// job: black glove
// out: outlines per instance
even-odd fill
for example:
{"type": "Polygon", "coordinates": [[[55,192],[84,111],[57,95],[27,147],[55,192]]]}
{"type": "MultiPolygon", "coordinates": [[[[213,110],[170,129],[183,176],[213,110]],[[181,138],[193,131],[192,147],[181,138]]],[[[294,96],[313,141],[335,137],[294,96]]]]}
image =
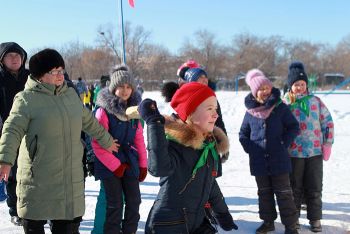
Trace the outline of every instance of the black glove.
{"type": "Polygon", "coordinates": [[[229,212],[225,212],[227,213],[217,213],[216,212],[215,217],[219,224],[222,229],[226,231],[229,231],[233,229],[236,230],[238,229],[238,226],[235,224],[231,215],[229,212]]]}
{"type": "Polygon", "coordinates": [[[222,154],[220,158],[222,163],[224,163],[228,160],[229,156],[229,152],[222,154]]]}
{"type": "Polygon", "coordinates": [[[139,104],[138,111],[142,119],[145,120],[146,124],[153,123],[159,121],[162,123],[164,123],[164,118],[160,113],[157,107],[157,106],[156,102],[150,99],[145,99],[139,104]]]}

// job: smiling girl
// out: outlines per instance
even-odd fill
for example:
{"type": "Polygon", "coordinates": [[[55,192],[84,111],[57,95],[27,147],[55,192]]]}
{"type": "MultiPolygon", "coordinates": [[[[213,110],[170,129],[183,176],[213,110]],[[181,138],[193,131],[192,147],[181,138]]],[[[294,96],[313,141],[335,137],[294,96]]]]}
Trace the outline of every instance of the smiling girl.
{"type": "Polygon", "coordinates": [[[287,149],[299,131],[298,123],[288,108],[286,104],[282,103],[279,90],[273,87],[272,83],[259,69],[253,69],[248,72],[246,76],[246,82],[251,87],[251,92],[245,99],[245,104],[247,111],[244,117],[239,134],[239,139],[246,153],[249,153],[251,175],[255,176],[258,189],[259,203],[259,216],[264,221],[260,227],[256,230],[256,234],[263,234],[275,230],[274,221],[277,217],[274,195],[276,196],[282,222],[285,226],[285,234],[294,234],[299,232],[296,229],[297,215],[289,180],[289,174],[291,171],[291,164],[287,149]]]}
{"type": "Polygon", "coordinates": [[[96,111],[96,117],[102,126],[107,129],[120,145],[118,152],[111,153],[105,150],[93,139],[92,145],[96,156],[95,165],[95,178],[101,180],[101,188],[96,207],[96,213],[93,233],[97,233],[100,231],[105,234],[124,233],[136,233],[139,219],[140,218],[139,209],[141,198],[139,183],[143,181],[147,174],[147,157],[143,134],[143,129],[140,120],[129,117],[126,113],[127,107],[137,106],[141,100],[140,94],[135,89],[134,80],[132,74],[126,66],[122,65],[115,67],[111,74],[111,82],[108,88],[102,89],[98,95],[96,105],[100,107],[96,111]],[[123,196],[125,201],[125,210],[124,208],[123,196]],[[102,210],[101,214],[98,210],[102,210]],[[105,196],[106,204],[104,201],[105,196]],[[124,219],[122,219],[124,213],[124,219]]]}
{"type": "Polygon", "coordinates": [[[320,98],[313,95],[308,92],[308,78],[304,69],[304,65],[297,61],[290,64],[288,76],[288,92],[285,96],[285,101],[300,124],[300,132],[289,148],[292,164],[291,182],[294,195],[294,199],[299,215],[301,207],[303,192],[305,198],[305,202],[307,206],[307,217],[309,221],[311,231],[316,232],[322,232],[322,227],[320,221],[322,217],[322,200],[323,160],[327,161],[329,159],[334,138],[334,125],[331,114],[320,98]]]}
{"type": "Polygon", "coordinates": [[[217,233],[205,215],[204,205],[208,200],[211,204],[214,214],[220,225],[225,230],[237,229],[216,180],[219,158],[218,154],[228,150],[228,139],[222,130],[214,126],[218,116],[217,111],[217,100],[213,91],[208,86],[195,82],[182,85],[175,93],[171,100],[171,105],[177,114],[165,118],[159,113],[155,101],[146,98],[140,105],[139,110],[140,114],[147,124],[149,160],[148,169],[153,176],[160,177],[160,190],[146,222],[145,233],[151,233],[162,234],[166,233],[207,234],[217,233]]]}

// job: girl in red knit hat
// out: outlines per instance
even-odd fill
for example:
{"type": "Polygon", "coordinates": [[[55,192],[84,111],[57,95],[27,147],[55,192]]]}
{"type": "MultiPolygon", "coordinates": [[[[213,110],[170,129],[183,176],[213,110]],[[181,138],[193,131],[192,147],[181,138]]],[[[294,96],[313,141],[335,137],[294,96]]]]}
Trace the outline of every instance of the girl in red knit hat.
{"type": "Polygon", "coordinates": [[[204,205],[208,200],[212,205],[214,214],[220,226],[225,230],[237,229],[216,181],[219,157],[218,155],[228,150],[228,140],[223,131],[214,125],[218,115],[216,111],[217,107],[217,100],[215,94],[208,86],[194,82],[180,86],[171,99],[171,106],[177,112],[171,117],[163,117],[159,112],[155,101],[148,99],[143,100],[139,107],[139,113],[147,124],[149,161],[148,170],[154,176],[160,177],[160,190],[157,198],[149,214],[145,227],[145,233],[216,233],[216,228],[211,225],[205,215],[204,205]]]}

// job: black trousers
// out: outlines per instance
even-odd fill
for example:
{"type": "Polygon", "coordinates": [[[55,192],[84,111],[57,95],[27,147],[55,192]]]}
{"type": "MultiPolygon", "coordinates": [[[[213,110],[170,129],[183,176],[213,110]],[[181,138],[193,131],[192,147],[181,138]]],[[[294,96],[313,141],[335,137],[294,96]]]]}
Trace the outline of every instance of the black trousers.
{"type": "Polygon", "coordinates": [[[127,177],[119,178],[115,176],[109,178],[101,180],[105,189],[106,201],[107,202],[106,219],[104,227],[104,234],[112,234],[119,233],[121,229],[124,234],[136,233],[140,216],[139,211],[139,207],[141,203],[141,196],[139,186],[139,182],[137,178],[133,177],[127,177]],[[124,218],[122,221],[123,211],[123,195],[124,194],[125,203],[124,218]]]}
{"type": "Polygon", "coordinates": [[[6,188],[8,197],[6,201],[9,208],[9,212],[10,216],[18,216],[17,211],[16,205],[17,205],[16,186],[17,182],[16,178],[17,168],[17,160],[16,158],[15,164],[12,166],[8,181],[6,185],[6,188]]]}
{"type": "MultiPolygon", "coordinates": [[[[45,234],[44,227],[44,226],[47,222],[47,220],[37,220],[23,219],[23,225],[24,233],[27,234],[45,234]]],[[[74,220],[52,220],[52,225],[51,230],[52,234],[72,234],[73,232],[74,220]]]]}
{"type": "Polygon", "coordinates": [[[283,224],[287,227],[294,225],[297,221],[298,217],[296,208],[294,203],[293,198],[292,190],[290,184],[289,174],[285,174],[270,176],[255,176],[258,188],[259,204],[259,215],[262,220],[269,222],[273,222],[277,218],[277,214],[275,204],[275,200],[274,195],[276,195],[278,205],[280,213],[281,220],[283,224]]]}
{"type": "Polygon", "coordinates": [[[321,155],[308,158],[291,158],[292,166],[291,183],[293,191],[296,208],[300,212],[303,195],[304,193],[305,202],[307,206],[307,218],[312,221],[316,220],[320,220],[322,217],[322,203],[323,169],[323,159],[321,155]]]}

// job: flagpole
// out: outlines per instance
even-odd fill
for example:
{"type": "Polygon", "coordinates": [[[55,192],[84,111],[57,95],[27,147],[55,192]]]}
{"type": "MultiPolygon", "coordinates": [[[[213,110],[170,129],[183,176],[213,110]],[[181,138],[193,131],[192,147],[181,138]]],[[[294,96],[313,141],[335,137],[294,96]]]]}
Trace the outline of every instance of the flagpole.
{"type": "Polygon", "coordinates": [[[120,37],[121,43],[121,51],[122,57],[121,55],[122,61],[123,62],[121,63],[126,64],[126,60],[125,45],[124,28],[123,11],[123,6],[122,1],[124,0],[119,0],[120,2],[120,11],[121,9],[120,18],[120,30],[121,30],[120,34],[121,38],[120,37]]]}

